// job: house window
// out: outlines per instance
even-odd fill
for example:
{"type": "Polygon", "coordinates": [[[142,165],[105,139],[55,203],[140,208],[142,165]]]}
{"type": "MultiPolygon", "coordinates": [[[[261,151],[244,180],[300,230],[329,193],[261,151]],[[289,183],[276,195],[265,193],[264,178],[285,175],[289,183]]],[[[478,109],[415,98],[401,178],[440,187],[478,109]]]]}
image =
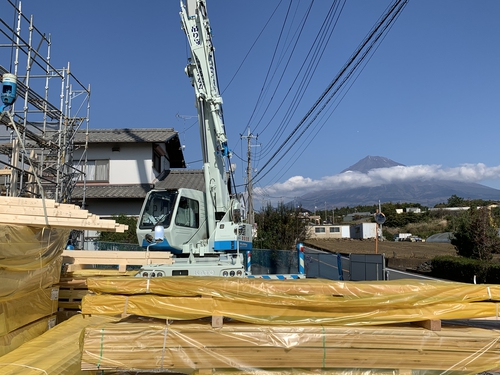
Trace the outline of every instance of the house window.
{"type": "Polygon", "coordinates": [[[162,171],[162,165],[161,160],[162,162],[162,157],[166,155],[165,151],[163,149],[159,144],[155,144],[154,146],[153,144],[153,154],[152,159],[153,163],[153,167],[156,172],[161,173],[162,171]]]}
{"type": "Polygon", "coordinates": [[[315,233],[325,233],[325,227],[316,227],[315,229],[315,233]]]}
{"type": "Polygon", "coordinates": [[[96,181],[109,182],[109,160],[87,160],[86,181],[96,181]]]}
{"type": "Polygon", "coordinates": [[[330,233],[339,232],[340,232],[340,228],[338,227],[330,227],[330,233]]]}

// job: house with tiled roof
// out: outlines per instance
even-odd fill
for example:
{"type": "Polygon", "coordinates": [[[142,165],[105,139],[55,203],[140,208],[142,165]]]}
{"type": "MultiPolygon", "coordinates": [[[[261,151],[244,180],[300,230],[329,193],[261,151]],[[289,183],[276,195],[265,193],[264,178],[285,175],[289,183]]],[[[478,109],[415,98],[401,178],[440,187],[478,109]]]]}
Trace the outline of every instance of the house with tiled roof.
{"type": "Polygon", "coordinates": [[[147,193],[157,184],[159,188],[178,187],[182,186],[203,190],[203,175],[201,171],[183,170],[186,166],[178,133],[171,128],[135,129],[125,129],[97,129],[77,132],[74,141],[74,162],[75,166],[79,163],[84,164],[85,178],[80,179],[72,193],[72,200],[91,212],[103,217],[122,214],[130,216],[135,216],[139,214],[143,201],[147,193]],[[81,159],[86,157],[86,163],[81,159]]]}

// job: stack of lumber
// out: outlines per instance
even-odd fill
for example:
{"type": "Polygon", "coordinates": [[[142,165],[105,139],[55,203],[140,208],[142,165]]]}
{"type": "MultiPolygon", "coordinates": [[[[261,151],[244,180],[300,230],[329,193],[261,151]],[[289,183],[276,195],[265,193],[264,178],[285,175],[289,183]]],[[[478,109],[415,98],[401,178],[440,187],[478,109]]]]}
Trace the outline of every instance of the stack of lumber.
{"type": "Polygon", "coordinates": [[[71,278],[62,276],[58,284],[59,292],[57,318],[58,323],[62,322],[75,315],[80,313],[82,299],[88,292],[86,281],[85,279],[71,278]]]}
{"type": "Polygon", "coordinates": [[[127,229],[126,225],[116,223],[115,220],[102,219],[98,216],[90,213],[86,210],[83,210],[78,206],[70,204],[62,204],[50,199],[43,199],[12,197],[0,196],[0,224],[9,225],[22,225],[39,227],[64,228],[86,230],[93,230],[115,232],[123,232],[127,229]]]}
{"type": "Polygon", "coordinates": [[[102,316],[84,317],[81,315],[76,315],[68,320],[57,325],[42,335],[27,342],[23,345],[0,358],[0,373],[3,375],[39,375],[43,374],[58,375],[91,375],[102,374],[102,371],[97,372],[81,371],[81,354],[79,342],[82,331],[86,326],[100,324],[112,321],[117,319],[102,316]]]}
{"type": "Polygon", "coordinates": [[[25,343],[41,335],[51,328],[55,326],[56,322],[56,318],[52,316],[48,316],[34,321],[8,333],[0,336],[0,357],[19,347],[25,343]]]}
{"type": "Polygon", "coordinates": [[[56,203],[55,200],[27,198],[6,197],[2,196],[0,200],[0,351],[1,356],[15,349],[24,343],[38,336],[55,325],[59,301],[59,285],[62,263],[61,255],[66,245],[71,229],[94,229],[102,231],[124,231],[127,227],[112,220],[103,220],[74,205],[56,203]]]}
{"type": "Polygon", "coordinates": [[[228,321],[223,327],[215,329],[207,322],[192,321],[167,323],[161,320],[130,318],[117,323],[105,324],[86,328],[83,343],[82,370],[129,370],[133,369],[182,372],[187,373],[203,370],[215,371],[237,369],[271,370],[296,369],[293,374],[300,374],[300,369],[315,369],[327,373],[331,371],[350,373],[357,370],[368,369],[372,371],[388,370],[409,372],[413,370],[444,371],[448,374],[473,374],[500,366],[500,351],[499,332],[465,327],[444,326],[441,331],[435,332],[416,327],[402,325],[386,327],[345,327],[310,325],[300,326],[262,326],[228,321]]]}
{"type": "Polygon", "coordinates": [[[0,344],[0,354],[4,355],[54,326],[56,322],[55,314],[58,307],[58,284],[60,276],[62,259],[60,255],[68,239],[69,229],[59,228],[43,228],[20,226],[0,225],[0,279],[0,344]]]}
{"type": "Polygon", "coordinates": [[[120,316],[125,318],[119,322],[87,327],[82,340],[82,370],[139,371],[170,371],[188,373],[253,373],[300,374],[304,373],[347,374],[366,371],[376,372],[445,371],[450,374],[472,374],[500,367],[500,331],[440,323],[435,330],[426,329],[417,323],[442,319],[464,319],[498,316],[499,285],[477,285],[438,281],[398,280],[372,283],[333,281],[317,279],[275,280],[207,277],[170,277],[149,279],[117,277],[87,278],[87,286],[91,292],[82,299],[82,314],[120,316]]]}
{"type": "Polygon", "coordinates": [[[173,260],[170,252],[126,251],[95,251],[65,250],[62,252],[63,272],[58,284],[59,290],[58,321],[62,321],[80,312],[82,299],[88,292],[86,280],[90,277],[115,276],[135,276],[139,270],[127,270],[127,267],[141,266],[147,264],[172,264],[173,260]],[[117,269],[110,269],[110,266],[117,266],[117,269]]]}
{"type": "Polygon", "coordinates": [[[105,278],[88,278],[87,284],[92,294],[86,295],[82,301],[82,313],[112,315],[125,313],[166,319],[185,320],[222,316],[244,322],[259,324],[285,324],[374,325],[444,319],[465,319],[498,316],[500,307],[500,285],[481,285],[423,280],[397,280],[373,283],[361,282],[344,282],[316,279],[275,280],[208,277],[140,278],[105,278]]]}

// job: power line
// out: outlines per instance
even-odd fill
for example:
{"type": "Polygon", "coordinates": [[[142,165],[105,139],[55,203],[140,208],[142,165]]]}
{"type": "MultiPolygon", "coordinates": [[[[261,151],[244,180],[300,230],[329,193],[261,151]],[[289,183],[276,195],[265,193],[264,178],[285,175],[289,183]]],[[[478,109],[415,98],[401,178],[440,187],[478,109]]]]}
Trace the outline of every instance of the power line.
{"type": "Polygon", "coordinates": [[[396,18],[409,0],[397,0],[389,9],[364,40],[355,52],[323,93],[316,101],[292,132],[264,165],[256,174],[254,178],[261,176],[255,182],[259,181],[269,173],[283,158],[291,149],[292,147],[317,118],[334,96],[350,77],[368,54],[379,39],[396,18]],[[313,115],[312,119],[295,140],[285,151],[281,157],[268,169],[265,170],[291,140],[298,131],[306,122],[313,115]],[[334,88],[337,83],[339,85],[328,98],[327,96],[334,88]],[[326,100],[322,106],[319,105],[326,100]],[[318,112],[313,116],[316,110],[318,112]],[[262,174],[263,170],[266,173],[262,174]]]}

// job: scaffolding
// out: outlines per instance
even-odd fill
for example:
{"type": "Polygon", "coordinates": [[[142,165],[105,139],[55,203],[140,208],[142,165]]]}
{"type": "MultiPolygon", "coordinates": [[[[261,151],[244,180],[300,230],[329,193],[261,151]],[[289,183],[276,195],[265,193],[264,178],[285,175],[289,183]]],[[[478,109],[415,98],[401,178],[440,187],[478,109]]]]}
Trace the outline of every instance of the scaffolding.
{"type": "Polygon", "coordinates": [[[0,15],[0,76],[8,72],[17,75],[17,99],[9,110],[0,113],[0,173],[0,195],[16,197],[51,198],[58,202],[70,203],[72,192],[77,182],[85,182],[84,173],[86,169],[87,142],[77,144],[83,149],[78,160],[74,160],[74,142],[77,132],[87,140],[88,136],[90,105],[90,85],[86,87],[72,74],[69,63],[64,67],[59,69],[54,67],[50,56],[52,47],[50,34],[43,33],[35,27],[33,14],[29,18],[23,14],[20,0],[15,4],[10,0],[6,0],[12,9],[12,13],[4,12],[0,15]]]}

